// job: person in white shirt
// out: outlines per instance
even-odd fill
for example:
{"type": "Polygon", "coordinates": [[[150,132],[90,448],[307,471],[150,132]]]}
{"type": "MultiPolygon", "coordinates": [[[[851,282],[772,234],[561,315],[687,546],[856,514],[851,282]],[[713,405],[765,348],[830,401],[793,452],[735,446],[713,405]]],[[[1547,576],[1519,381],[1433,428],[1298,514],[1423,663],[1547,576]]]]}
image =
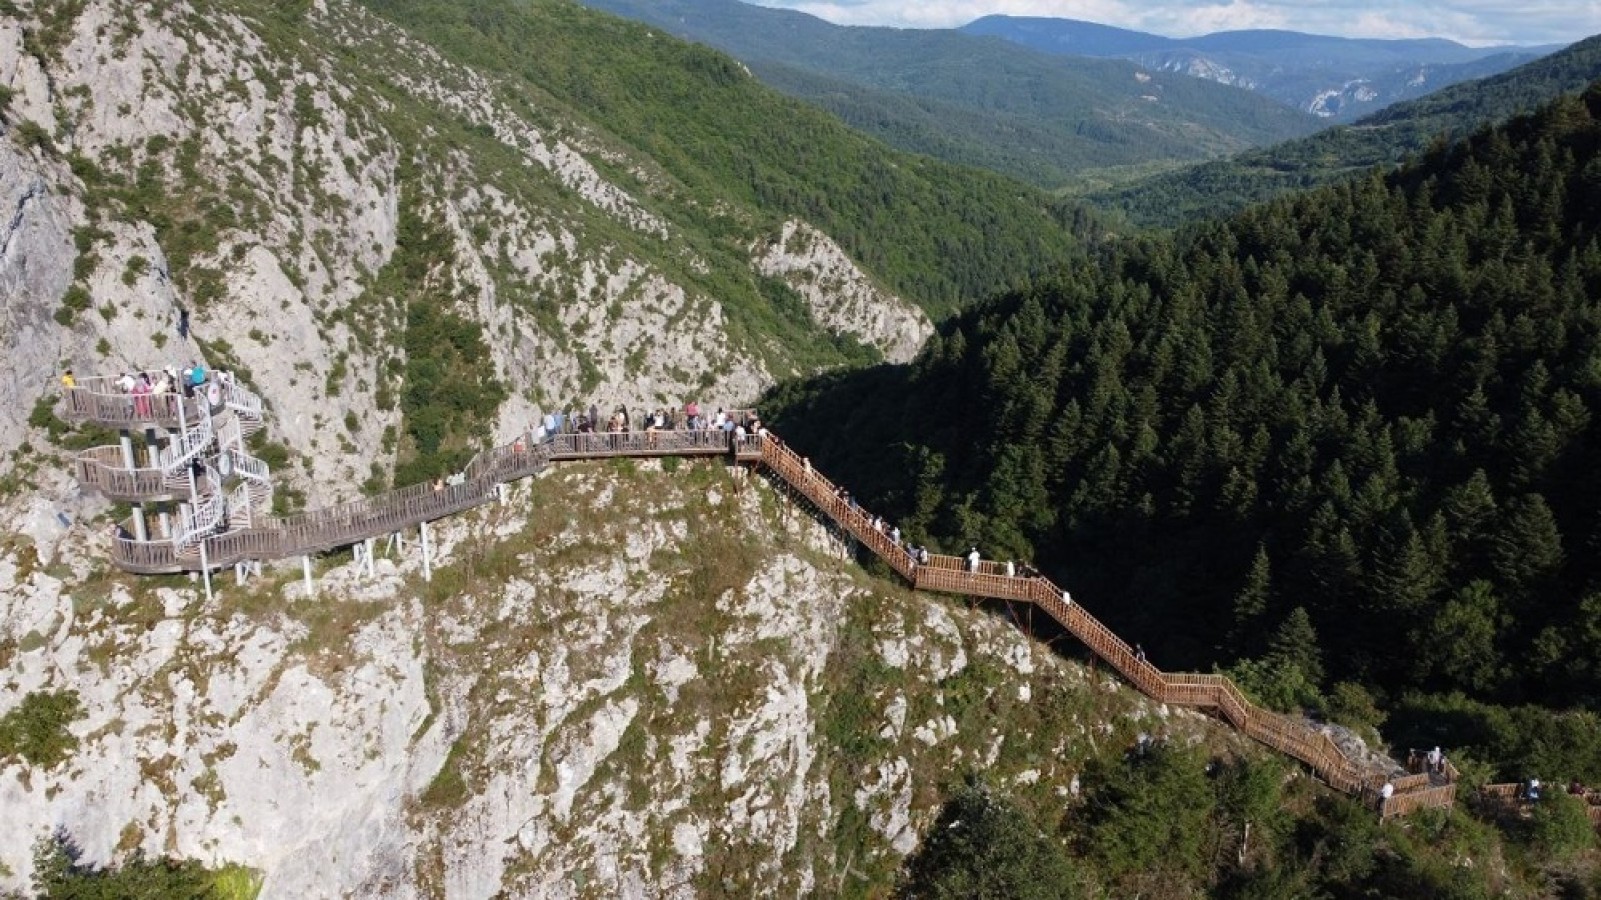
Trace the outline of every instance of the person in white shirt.
{"type": "Polygon", "coordinates": [[[970,572],[977,572],[979,568],[979,564],[981,557],[975,545],[967,556],[968,568],[970,572]]]}

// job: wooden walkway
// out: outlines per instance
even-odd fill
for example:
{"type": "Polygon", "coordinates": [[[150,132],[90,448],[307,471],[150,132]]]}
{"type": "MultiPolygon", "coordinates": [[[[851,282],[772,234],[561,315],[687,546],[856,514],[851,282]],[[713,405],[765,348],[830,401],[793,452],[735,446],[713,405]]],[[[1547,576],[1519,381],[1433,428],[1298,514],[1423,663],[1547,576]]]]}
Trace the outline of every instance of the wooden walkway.
{"type": "MultiPolygon", "coordinates": [[[[1248,736],[1302,762],[1328,784],[1380,810],[1380,790],[1390,775],[1348,758],[1328,736],[1301,721],[1254,705],[1230,679],[1222,675],[1165,673],[1143,659],[1131,647],[1052,582],[1041,576],[1006,575],[1006,564],[981,560],[973,571],[959,557],[935,555],[922,565],[876,527],[868,514],[842,497],[840,490],[784,445],[772,439],[761,444],[761,463],[918,589],[970,596],[1031,603],[1063,627],[1140,691],[1158,702],[1210,710],[1248,736]]],[[[1429,807],[1450,807],[1455,801],[1456,779],[1452,770],[1446,784],[1431,785],[1426,776],[1392,780],[1394,793],[1382,806],[1382,815],[1390,817],[1429,807]]]]}
{"type": "MultiPolygon", "coordinates": [[[[249,526],[204,537],[207,565],[216,569],[243,562],[305,556],[397,532],[497,500],[502,484],[539,473],[555,462],[584,459],[719,456],[763,467],[882,560],[916,589],[1031,604],[1053,619],[1144,694],[1161,703],[1209,710],[1253,739],[1302,762],[1330,786],[1358,797],[1387,818],[1427,807],[1449,807],[1455,800],[1456,778],[1438,786],[1419,776],[1391,780],[1395,794],[1381,804],[1379,791],[1391,774],[1348,758],[1330,738],[1305,723],[1256,706],[1224,675],[1163,673],[1054,584],[1042,576],[1008,574],[1008,565],[984,560],[971,569],[961,558],[936,554],[920,565],[837,487],[776,438],[751,435],[736,441],[722,431],[669,430],[652,433],[559,434],[536,444],[523,440],[479,454],[451,485],[413,485],[368,498],[286,517],[254,516],[249,526]]],[[[161,499],[170,491],[149,470],[123,469],[109,447],[81,455],[77,471],[83,483],[115,499],[161,499]]],[[[178,552],[172,540],[142,541],[115,538],[112,562],[127,571],[147,574],[201,570],[199,543],[178,552]]],[[[71,391],[65,403],[67,415],[124,428],[147,423],[150,409],[135,411],[126,398],[105,399],[90,391],[71,391]]],[[[175,424],[187,417],[171,396],[157,404],[158,424],[175,424]]]]}
{"type": "MultiPolygon", "coordinates": [[[[418,484],[355,501],[283,517],[255,516],[250,526],[206,537],[206,564],[215,569],[249,561],[281,559],[326,551],[394,533],[492,502],[499,496],[499,485],[543,472],[553,462],[619,457],[624,458],[719,456],[731,454],[728,435],[710,431],[664,431],[653,434],[558,434],[535,446],[521,441],[478,455],[454,483],[442,485],[418,484]]],[[[140,541],[114,537],[111,559],[119,568],[142,575],[200,570],[202,566],[198,544],[181,553],[170,540],[140,541]]],[[[116,470],[79,458],[79,475],[85,486],[99,489],[115,499],[161,499],[165,488],[140,495],[149,480],[145,470],[116,470]]],[[[748,439],[739,457],[754,460],[761,456],[755,439],[748,439]]]]}

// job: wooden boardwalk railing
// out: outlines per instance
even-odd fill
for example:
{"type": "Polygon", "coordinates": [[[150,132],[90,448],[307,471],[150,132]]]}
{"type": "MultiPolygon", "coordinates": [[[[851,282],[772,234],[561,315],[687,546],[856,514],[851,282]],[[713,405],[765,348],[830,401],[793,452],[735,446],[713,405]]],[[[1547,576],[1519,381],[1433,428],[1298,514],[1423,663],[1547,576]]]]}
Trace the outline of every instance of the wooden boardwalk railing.
{"type": "MultiPolygon", "coordinates": [[[[1030,603],[1042,610],[1140,691],[1158,702],[1209,709],[1251,738],[1303,762],[1332,787],[1357,796],[1389,817],[1421,808],[1452,805],[1457,785],[1430,786],[1427,779],[1393,781],[1394,794],[1381,804],[1378,789],[1392,773],[1368,768],[1347,757],[1330,738],[1305,723],[1256,706],[1224,675],[1163,673],[1048,579],[1037,575],[1017,575],[1008,564],[981,560],[974,566],[957,556],[933,555],[921,563],[843,491],[774,437],[749,435],[736,440],[724,432],[708,430],[670,430],[654,432],[560,434],[535,444],[525,438],[480,454],[448,485],[415,484],[368,498],[285,517],[251,516],[252,525],[205,537],[208,564],[216,568],[243,561],[283,558],[327,550],[398,531],[493,501],[501,484],[538,473],[555,461],[613,458],[729,455],[735,460],[761,464],[909,582],[915,589],[1030,603]]],[[[199,545],[177,552],[172,541],[140,542],[118,538],[112,544],[117,566],[139,574],[200,569],[199,545]]],[[[100,472],[114,463],[98,454],[78,463],[86,484],[111,494],[120,487],[100,472]]],[[[79,399],[100,416],[124,415],[122,406],[79,399]]],[[[125,475],[137,483],[143,476],[140,469],[125,475]]]]}
{"type": "Polygon", "coordinates": [[[121,447],[113,445],[93,448],[79,454],[75,462],[75,475],[82,486],[99,492],[110,499],[120,501],[137,501],[170,498],[174,494],[167,485],[164,468],[128,468],[121,447]]]}
{"type": "MultiPolygon", "coordinates": [[[[842,497],[839,489],[810,467],[809,463],[777,440],[762,443],[762,463],[919,589],[972,596],[1032,602],[1142,692],[1160,702],[1214,709],[1221,717],[1253,739],[1302,761],[1334,788],[1354,795],[1379,808],[1379,789],[1391,773],[1370,769],[1347,757],[1327,735],[1302,722],[1254,705],[1229,678],[1219,675],[1163,673],[1044,577],[1008,575],[1005,564],[981,560],[975,568],[959,557],[936,555],[921,565],[878,528],[863,510],[842,497]]],[[[1454,801],[1455,783],[1429,788],[1426,777],[1420,784],[1397,785],[1381,811],[1387,817],[1427,807],[1450,806],[1454,801]]]]}
{"type": "MultiPolygon", "coordinates": [[[[555,435],[536,446],[525,439],[479,454],[450,485],[417,484],[355,501],[279,518],[253,513],[250,526],[206,536],[206,565],[221,567],[244,561],[278,559],[326,551],[442,518],[495,500],[499,484],[539,473],[553,461],[616,458],[729,455],[731,443],[727,434],[711,431],[662,431],[651,434],[642,432],[555,435]]],[[[113,541],[113,562],[122,569],[141,574],[198,571],[202,566],[198,545],[179,552],[168,539],[144,542],[118,538],[113,541]]],[[[760,446],[748,440],[740,455],[758,454],[760,446]]],[[[95,487],[106,481],[96,470],[84,486],[95,487]]],[[[135,499],[147,499],[160,493],[153,487],[135,499]]]]}

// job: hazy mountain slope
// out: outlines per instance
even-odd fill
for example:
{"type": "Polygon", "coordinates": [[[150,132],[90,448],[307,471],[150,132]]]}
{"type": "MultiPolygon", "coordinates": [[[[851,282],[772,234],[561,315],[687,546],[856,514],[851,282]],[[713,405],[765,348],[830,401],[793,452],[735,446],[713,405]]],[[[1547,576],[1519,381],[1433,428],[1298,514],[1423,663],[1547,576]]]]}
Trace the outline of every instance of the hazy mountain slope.
{"type": "Polygon", "coordinates": [[[801,216],[826,232],[875,274],[938,316],[1011,280],[1069,246],[1060,228],[1053,227],[1044,197],[1002,178],[893,154],[812,107],[789,99],[753,80],[745,68],[722,54],[661,36],[652,29],[560,0],[524,4],[498,0],[445,4],[414,0],[370,0],[369,6],[413,28],[459,60],[534,83],[643,156],[670,180],[641,188],[690,219],[725,218],[727,208],[755,207],[768,215],[801,216]]]}
{"type": "Polygon", "coordinates": [[[1349,121],[1399,101],[1421,96],[1461,81],[1496,74],[1539,57],[1556,48],[1473,48],[1442,39],[1383,40],[1342,38],[1278,30],[1231,31],[1178,39],[1069,19],[994,15],[981,18],[960,29],[965,33],[1001,37],[1025,47],[1058,54],[1129,59],[1156,70],[1179,72],[1256,91],[1293,107],[1333,121],[1349,121]]]}
{"type": "Polygon", "coordinates": [[[1559,94],[1578,92],[1601,75],[1601,37],[1592,37],[1548,56],[1496,76],[1453,86],[1422,99],[1401,103],[1350,126],[1344,126],[1274,147],[1244,153],[1236,157],[1157,175],[1126,186],[1093,194],[1089,199],[1097,205],[1121,211],[1136,223],[1169,226],[1191,219],[1224,214],[1269,197],[1329,182],[1372,167],[1393,165],[1429,146],[1433,141],[1453,139],[1546,102],[1559,94]]]}
{"type": "Polygon", "coordinates": [[[942,31],[839,27],[799,13],[757,7],[731,0],[597,0],[589,5],[635,18],[733,53],[767,76],[767,66],[781,66],[855,85],[854,91],[819,90],[793,78],[774,77],[773,83],[844,114],[871,102],[879,119],[858,116],[849,120],[882,139],[908,149],[927,149],[927,143],[902,142],[903,136],[917,132],[920,114],[905,122],[892,105],[876,98],[884,90],[912,98],[916,102],[966,110],[946,126],[955,145],[989,147],[988,159],[1008,173],[1056,186],[1080,170],[1167,160],[1198,159],[1307,133],[1316,121],[1249,93],[1111,60],[1075,60],[1022,51],[1004,42],[942,31]],[[1019,150],[1035,159],[1014,165],[1011,158],[1019,150]]]}

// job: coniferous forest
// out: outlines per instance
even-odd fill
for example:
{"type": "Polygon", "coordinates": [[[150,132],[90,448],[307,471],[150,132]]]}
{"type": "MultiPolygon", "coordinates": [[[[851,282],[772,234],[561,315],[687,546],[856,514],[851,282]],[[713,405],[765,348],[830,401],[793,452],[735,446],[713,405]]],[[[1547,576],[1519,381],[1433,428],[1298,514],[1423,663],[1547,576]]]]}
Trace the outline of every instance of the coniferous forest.
{"type": "Polygon", "coordinates": [[[1225,668],[1265,702],[1378,724],[1399,748],[1446,743],[1505,779],[1542,771],[1601,781],[1601,481],[1601,233],[1601,84],[1458,144],[1441,147],[1389,176],[1378,174],[1254,208],[1232,219],[1098,248],[1025,288],[994,298],[949,321],[913,363],[780,386],[766,400],[775,427],[913,537],[959,553],[975,542],[987,556],[1033,561],[1165,669],[1225,668]]]}

